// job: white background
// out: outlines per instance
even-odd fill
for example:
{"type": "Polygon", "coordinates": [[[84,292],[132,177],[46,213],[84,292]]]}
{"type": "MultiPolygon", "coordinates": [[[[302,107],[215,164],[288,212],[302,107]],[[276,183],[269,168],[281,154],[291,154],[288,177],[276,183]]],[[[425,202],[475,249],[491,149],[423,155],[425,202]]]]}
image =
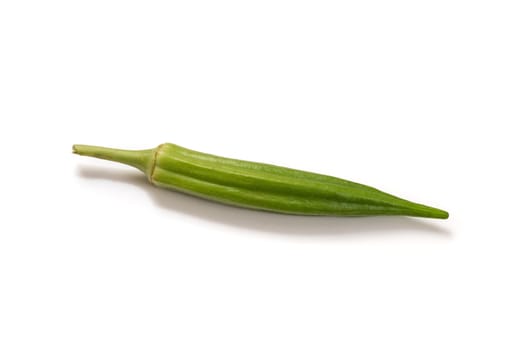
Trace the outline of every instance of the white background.
{"type": "Polygon", "coordinates": [[[0,140],[2,153],[0,243],[0,349],[525,349],[525,312],[524,141],[522,121],[525,115],[525,10],[523,1],[103,1],[7,1],[0,2],[0,140]],[[449,221],[401,218],[313,218],[285,216],[232,208],[151,187],[135,169],[70,154],[73,142],[125,148],[150,148],[166,141],[209,153],[276,164],[330,174],[375,186],[393,194],[449,210],[449,221]]]}

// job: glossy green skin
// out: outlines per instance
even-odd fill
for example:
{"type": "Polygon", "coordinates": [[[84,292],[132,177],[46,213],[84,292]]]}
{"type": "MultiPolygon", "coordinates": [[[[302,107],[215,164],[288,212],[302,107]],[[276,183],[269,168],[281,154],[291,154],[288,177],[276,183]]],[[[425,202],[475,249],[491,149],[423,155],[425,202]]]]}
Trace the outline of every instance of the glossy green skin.
{"type": "Polygon", "coordinates": [[[92,146],[74,145],[74,152],[80,154],[121,162],[135,167],[143,171],[154,185],[165,188],[236,206],[289,214],[308,215],[346,216],[395,215],[414,216],[445,219],[449,214],[442,210],[411,202],[388,194],[371,187],[334,177],[272,165],[220,157],[187,149],[167,142],[152,150],[136,151],[125,151],[92,146]]]}

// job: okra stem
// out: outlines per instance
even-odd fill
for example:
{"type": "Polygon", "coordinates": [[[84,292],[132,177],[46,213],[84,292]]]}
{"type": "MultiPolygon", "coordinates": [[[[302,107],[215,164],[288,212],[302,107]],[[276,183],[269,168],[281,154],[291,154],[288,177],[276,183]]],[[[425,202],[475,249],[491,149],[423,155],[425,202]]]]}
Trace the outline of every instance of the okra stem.
{"type": "Polygon", "coordinates": [[[77,144],[78,145],[73,145],[73,153],[84,156],[88,156],[108,160],[125,164],[136,168],[148,175],[152,166],[156,149],[138,150],[126,150],[103,147],[77,144]]]}

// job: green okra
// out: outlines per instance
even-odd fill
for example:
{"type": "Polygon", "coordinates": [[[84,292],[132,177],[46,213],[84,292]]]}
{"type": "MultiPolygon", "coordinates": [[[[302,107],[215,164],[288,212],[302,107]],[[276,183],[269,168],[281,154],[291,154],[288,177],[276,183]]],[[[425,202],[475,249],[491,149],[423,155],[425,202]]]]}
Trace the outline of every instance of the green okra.
{"type": "Polygon", "coordinates": [[[73,152],[80,155],[89,156],[119,162],[135,167],[143,172],[151,183],[157,186],[236,206],[288,214],[338,216],[357,216],[398,215],[447,219],[449,214],[445,211],[402,199],[368,186],[334,177],[272,165],[221,157],[195,151],[169,143],[165,143],[153,149],[143,150],[124,150],[84,145],[73,145],[73,152]]]}

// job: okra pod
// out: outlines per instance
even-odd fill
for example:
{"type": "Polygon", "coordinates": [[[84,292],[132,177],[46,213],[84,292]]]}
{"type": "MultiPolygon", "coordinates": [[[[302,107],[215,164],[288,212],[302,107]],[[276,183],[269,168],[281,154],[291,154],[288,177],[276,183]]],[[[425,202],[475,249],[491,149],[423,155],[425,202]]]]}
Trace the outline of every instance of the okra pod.
{"type": "Polygon", "coordinates": [[[348,216],[398,215],[445,219],[449,217],[446,211],[409,201],[386,193],[372,187],[330,176],[273,165],[222,157],[195,151],[170,143],[166,143],[152,149],[142,150],[126,150],[84,145],[73,145],[73,152],[80,155],[94,157],[114,161],[132,166],[142,171],[153,185],[236,206],[281,213],[303,215],[348,216]]]}

